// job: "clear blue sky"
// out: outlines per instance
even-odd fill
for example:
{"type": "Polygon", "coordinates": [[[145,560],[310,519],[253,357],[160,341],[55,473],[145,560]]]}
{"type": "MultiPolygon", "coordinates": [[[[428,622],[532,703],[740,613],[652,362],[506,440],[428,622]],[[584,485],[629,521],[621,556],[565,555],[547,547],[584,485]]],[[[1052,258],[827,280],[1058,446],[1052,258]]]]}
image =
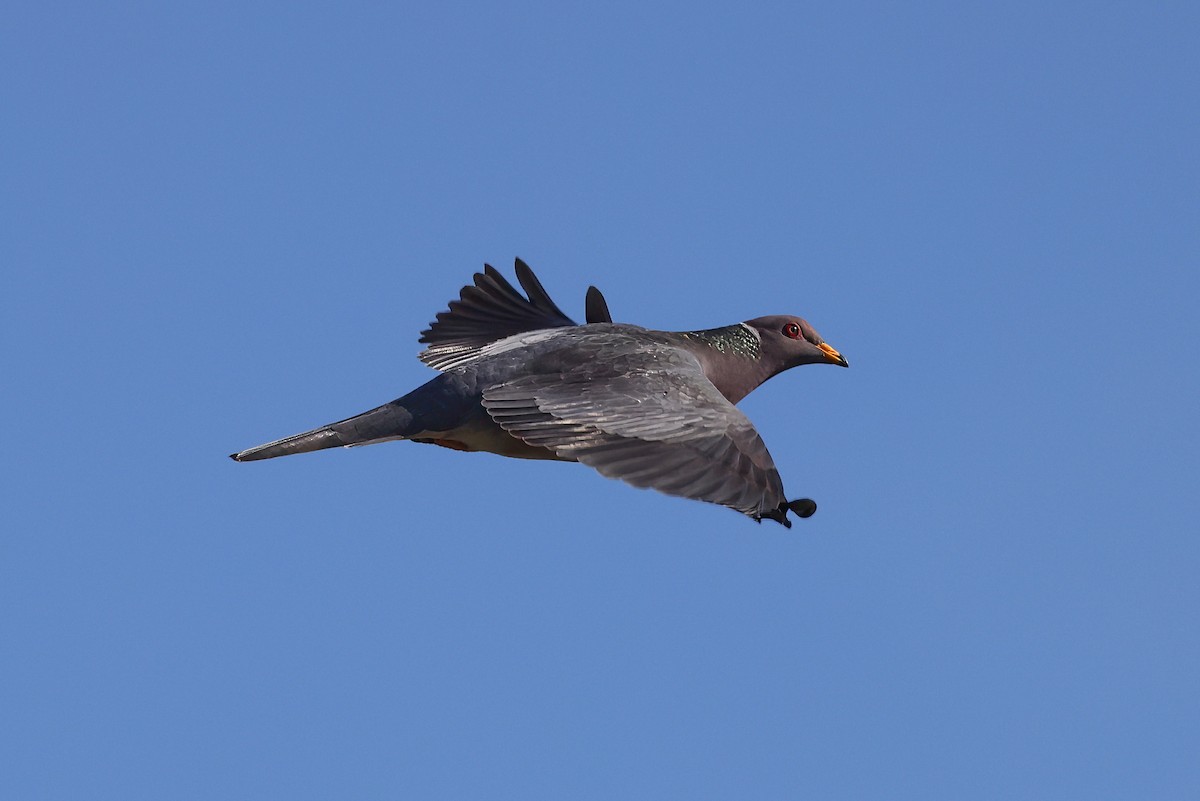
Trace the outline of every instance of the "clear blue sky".
{"type": "Polygon", "coordinates": [[[14,5],[0,28],[5,508],[0,567],[0,798],[31,799],[1107,799],[1200,797],[1200,589],[1197,298],[1200,294],[1200,14],[1195,3],[649,4],[287,4],[203,3],[14,5]],[[815,497],[821,510],[789,531],[715,507],[628,488],[576,465],[524,462],[403,443],[236,465],[227,453],[349,415],[401,395],[433,375],[416,360],[418,333],[486,260],[509,272],[514,255],[528,260],[567,312],[580,316],[588,283],[602,287],[618,320],[664,329],[710,327],[770,313],[800,313],[851,360],[851,370],[807,366],[774,379],[742,403],[770,446],[790,493],[815,497]]]}

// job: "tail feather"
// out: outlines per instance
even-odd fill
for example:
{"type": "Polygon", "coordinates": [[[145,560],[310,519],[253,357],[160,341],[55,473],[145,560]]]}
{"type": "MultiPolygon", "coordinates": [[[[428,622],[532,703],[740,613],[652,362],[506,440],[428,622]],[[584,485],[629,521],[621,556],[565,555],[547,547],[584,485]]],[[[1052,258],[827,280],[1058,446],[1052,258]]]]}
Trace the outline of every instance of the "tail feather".
{"type": "Polygon", "coordinates": [[[230,458],[240,462],[266,459],[336,447],[348,447],[404,438],[412,433],[412,414],[396,400],[377,408],[342,421],[232,454],[230,458]]]}

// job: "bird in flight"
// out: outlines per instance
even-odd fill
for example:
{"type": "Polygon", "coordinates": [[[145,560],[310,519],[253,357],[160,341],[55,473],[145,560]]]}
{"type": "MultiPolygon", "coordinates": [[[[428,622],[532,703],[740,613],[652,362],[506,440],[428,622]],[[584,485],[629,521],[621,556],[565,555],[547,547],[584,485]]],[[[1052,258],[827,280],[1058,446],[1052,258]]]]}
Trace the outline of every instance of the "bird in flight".
{"type": "Polygon", "coordinates": [[[790,528],[789,511],[801,518],[811,516],[817,507],[811,499],[787,500],[774,462],[757,431],[735,404],[769,378],[793,367],[808,364],[849,365],[803,318],[776,314],[709,330],[667,332],[614,323],[602,293],[590,286],[585,301],[586,324],[578,325],[556,306],[530,268],[518,258],[514,268],[524,296],[488,264],[419,338],[426,347],[418,357],[440,375],[400,398],[344,420],[230,455],[240,463],[318,450],[405,439],[465,451],[485,451],[509,457],[576,461],[635,486],[729,507],[756,520],[772,519],[790,528]]]}

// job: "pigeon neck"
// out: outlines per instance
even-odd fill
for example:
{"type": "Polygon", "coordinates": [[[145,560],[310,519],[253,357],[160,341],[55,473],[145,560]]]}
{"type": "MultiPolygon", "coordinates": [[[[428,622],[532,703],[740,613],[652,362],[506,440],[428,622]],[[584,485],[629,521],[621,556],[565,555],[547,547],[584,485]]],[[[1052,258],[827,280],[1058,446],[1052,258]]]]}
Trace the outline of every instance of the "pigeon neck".
{"type": "Polygon", "coordinates": [[[699,359],[708,378],[730,402],[736,403],[771,376],[765,373],[761,353],[761,341],[757,332],[741,323],[725,327],[681,333],[690,346],[689,350],[699,359]]]}

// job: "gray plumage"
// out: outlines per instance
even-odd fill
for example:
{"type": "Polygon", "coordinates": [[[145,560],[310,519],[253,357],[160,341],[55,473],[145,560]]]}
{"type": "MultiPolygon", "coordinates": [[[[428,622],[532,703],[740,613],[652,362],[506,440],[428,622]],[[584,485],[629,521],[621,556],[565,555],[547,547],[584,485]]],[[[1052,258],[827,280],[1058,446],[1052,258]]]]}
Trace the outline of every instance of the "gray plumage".
{"type": "Polygon", "coordinates": [[[345,420],[231,455],[236,461],[251,461],[329,448],[404,439],[469,451],[486,451],[512,457],[577,461],[635,486],[730,507],[757,520],[769,517],[789,527],[788,511],[807,518],[817,508],[811,500],[787,501],[779,474],[760,436],[735,403],[770,377],[797,365],[815,363],[848,364],[804,319],[787,316],[765,317],[721,328],[686,332],[661,332],[613,322],[605,299],[594,286],[587,291],[585,325],[577,325],[556,306],[526,263],[516,259],[516,274],[525,297],[488,264],[421,336],[420,360],[441,372],[436,378],[397,400],[345,420]]]}

